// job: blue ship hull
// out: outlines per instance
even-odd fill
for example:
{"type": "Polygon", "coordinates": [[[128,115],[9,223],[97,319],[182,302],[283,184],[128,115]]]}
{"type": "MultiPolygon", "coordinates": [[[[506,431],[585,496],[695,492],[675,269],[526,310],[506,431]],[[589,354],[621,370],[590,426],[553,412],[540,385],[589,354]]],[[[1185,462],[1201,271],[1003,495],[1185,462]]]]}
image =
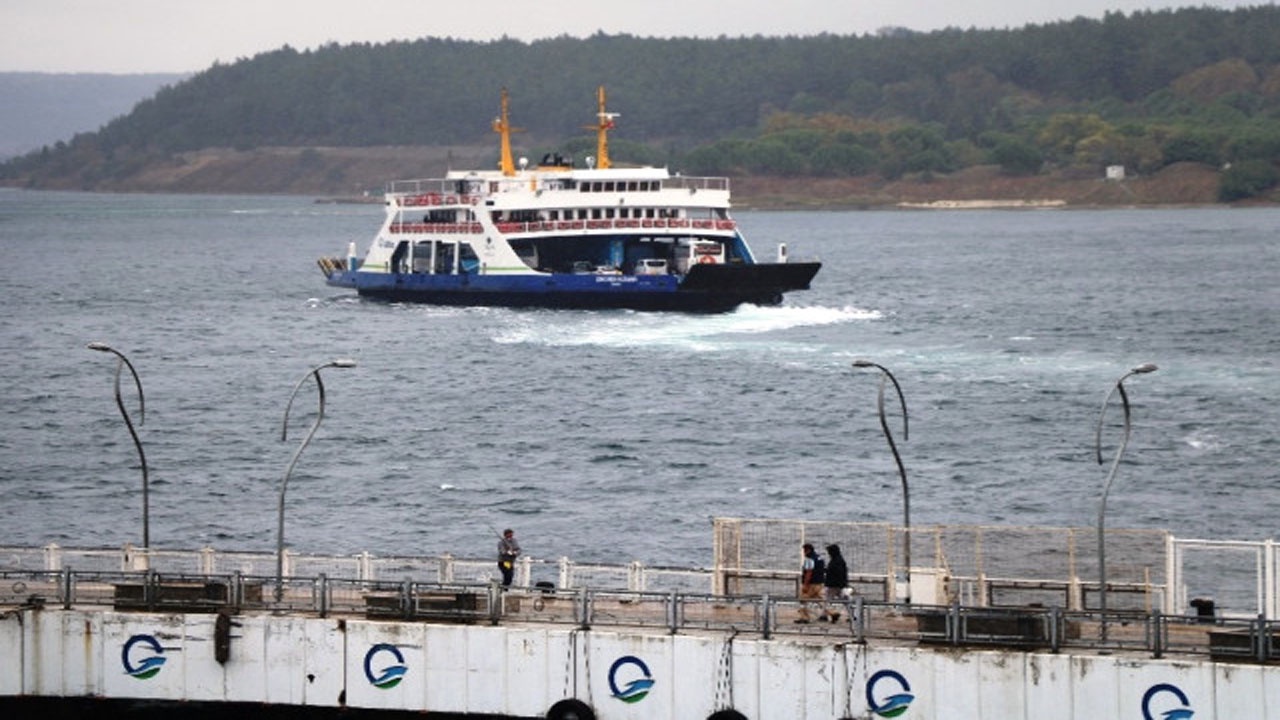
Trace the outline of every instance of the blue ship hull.
{"type": "Polygon", "coordinates": [[[356,289],[361,296],[386,301],[461,306],[541,307],[563,309],[627,309],[651,311],[727,312],[743,304],[779,305],[786,291],[806,289],[821,265],[816,262],[694,266],[686,276],[590,274],[505,275],[333,272],[326,280],[330,286],[356,289]]]}

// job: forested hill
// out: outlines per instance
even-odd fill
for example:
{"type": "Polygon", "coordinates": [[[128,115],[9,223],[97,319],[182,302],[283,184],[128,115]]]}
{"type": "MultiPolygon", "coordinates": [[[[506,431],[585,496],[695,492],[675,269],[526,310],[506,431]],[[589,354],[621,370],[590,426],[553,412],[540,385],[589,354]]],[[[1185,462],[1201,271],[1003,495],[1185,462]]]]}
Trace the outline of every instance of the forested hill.
{"type": "Polygon", "coordinates": [[[615,160],[676,164],[691,171],[828,176],[945,172],[992,161],[1011,172],[1032,173],[1055,167],[1120,164],[1139,172],[1186,160],[1215,164],[1259,160],[1274,174],[1280,143],[1280,7],[1269,5],[1233,10],[1198,8],[1107,16],[1005,30],[890,31],[868,36],[841,36],[660,39],[598,34],[588,38],[478,42],[434,38],[384,44],[331,45],[306,53],[284,48],[230,64],[219,64],[162,91],[100,130],[0,165],[0,180],[39,186],[72,177],[83,187],[109,187],[157,160],[205,148],[317,147],[402,145],[446,146],[488,143],[501,87],[511,91],[512,123],[526,131],[515,139],[529,154],[576,135],[594,119],[596,86],[607,87],[610,109],[622,113],[613,141],[615,160]]]}

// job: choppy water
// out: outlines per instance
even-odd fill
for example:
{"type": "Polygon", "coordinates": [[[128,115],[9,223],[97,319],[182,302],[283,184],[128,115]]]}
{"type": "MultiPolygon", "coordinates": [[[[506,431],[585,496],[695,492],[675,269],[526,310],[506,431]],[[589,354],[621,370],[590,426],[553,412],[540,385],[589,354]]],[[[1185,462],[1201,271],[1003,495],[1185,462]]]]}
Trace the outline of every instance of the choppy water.
{"type": "MultiPolygon", "coordinates": [[[[139,430],[150,467],[153,546],[273,551],[279,486],[290,459],[315,416],[315,389],[303,386],[294,405],[287,442],[279,439],[284,410],[293,388],[310,369],[333,358],[355,358],[358,368],[324,370],[327,414],[291,477],[287,498],[287,542],[298,551],[489,555],[494,529],[511,525],[534,557],[707,566],[711,560],[711,517],[726,516],[892,521],[901,518],[901,486],[876,416],[877,374],[849,367],[856,357],[878,361],[898,377],[910,411],[910,440],[898,442],[910,478],[913,523],[1092,525],[1107,468],[1094,459],[1094,432],[1104,396],[1127,369],[1149,360],[1161,370],[1126,381],[1135,431],[1108,502],[1107,527],[1171,528],[1179,536],[1256,540],[1277,535],[1280,409],[1280,211],[1273,209],[738,213],[756,253],[769,258],[783,240],[794,258],[819,257],[825,264],[811,291],[792,294],[781,308],[746,308],[721,316],[425,307],[368,302],[324,285],[314,259],[368,241],[380,219],[380,206],[323,205],[295,197],[114,196],[0,191],[0,284],[5,377],[0,387],[0,545],[114,546],[141,540],[141,483],[135,448],[114,404],[114,358],[84,347],[102,341],[129,356],[144,383],[147,417],[139,430]]],[[[1117,403],[1104,432],[1108,461],[1120,434],[1117,403]]],[[[126,403],[136,412],[135,394],[124,384],[126,403]]]]}

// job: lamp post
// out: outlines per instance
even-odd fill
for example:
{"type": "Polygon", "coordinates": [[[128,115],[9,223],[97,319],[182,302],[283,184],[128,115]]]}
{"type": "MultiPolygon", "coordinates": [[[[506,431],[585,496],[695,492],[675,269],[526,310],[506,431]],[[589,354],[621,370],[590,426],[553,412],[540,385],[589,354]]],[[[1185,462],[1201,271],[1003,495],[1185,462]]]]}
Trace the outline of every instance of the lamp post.
{"type": "Polygon", "coordinates": [[[127,366],[132,375],[139,395],[140,425],[145,423],[145,402],[140,379],[132,364],[124,354],[101,342],[91,342],[87,344],[88,349],[114,354],[118,359],[114,384],[114,391],[116,403],[130,433],[140,459],[142,475],[143,517],[143,533],[142,544],[143,548],[149,548],[149,485],[148,468],[144,452],[136,431],[122,400],[120,382],[123,369],[127,366]]]}
{"type": "Polygon", "coordinates": [[[1145,363],[1132,369],[1117,380],[1104,399],[1100,413],[1096,431],[1095,446],[1098,465],[1103,463],[1101,436],[1104,418],[1111,396],[1118,391],[1123,407],[1123,435],[1106,478],[1098,507],[1097,526],[1097,539],[1099,570],[1099,604],[1101,616],[1101,637],[1105,641],[1107,633],[1106,613],[1107,609],[1107,580],[1105,554],[1104,521],[1107,498],[1118,467],[1129,440],[1131,431],[1130,406],[1123,383],[1129,377],[1136,374],[1146,374],[1158,370],[1157,366],[1151,363],[1145,363]]]}
{"type": "Polygon", "coordinates": [[[899,398],[903,419],[903,440],[908,441],[908,415],[904,397],[896,379],[886,367],[870,361],[860,359],[852,363],[853,368],[876,368],[882,373],[878,394],[878,410],[881,427],[892,453],[899,472],[903,494],[903,559],[907,589],[906,594],[907,604],[911,603],[910,578],[911,561],[910,556],[910,513],[909,488],[904,466],[888,424],[885,411],[885,392],[887,383],[891,381],[899,398]]]}
{"type": "Polygon", "coordinates": [[[347,359],[337,359],[318,366],[306,373],[295,386],[287,404],[282,425],[281,441],[286,440],[289,414],[294,399],[304,383],[310,378],[314,376],[318,394],[318,408],[317,415],[308,433],[293,455],[285,473],[279,490],[277,557],[275,598],[278,602],[283,596],[284,521],[284,506],[287,487],[290,476],[301,454],[316,432],[324,416],[325,392],[320,371],[328,367],[343,368],[356,367],[356,361],[347,359]]]}

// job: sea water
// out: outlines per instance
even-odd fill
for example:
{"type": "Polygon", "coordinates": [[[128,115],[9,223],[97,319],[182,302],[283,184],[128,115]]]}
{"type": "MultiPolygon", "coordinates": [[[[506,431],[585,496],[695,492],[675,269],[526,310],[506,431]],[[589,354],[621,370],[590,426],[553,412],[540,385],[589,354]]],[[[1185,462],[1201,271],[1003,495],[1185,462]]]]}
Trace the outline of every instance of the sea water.
{"type": "Polygon", "coordinates": [[[901,385],[910,433],[890,384],[885,409],[907,475],[913,524],[1093,526],[1104,481],[1122,436],[1122,406],[1114,394],[1104,414],[1101,465],[1094,446],[1104,400],[1119,378],[1143,362],[1160,370],[1125,380],[1133,433],[1107,501],[1107,527],[1169,529],[1179,537],[1259,540],[1275,536],[1280,512],[1280,408],[1280,210],[1227,208],[998,211],[736,212],[757,257],[770,260],[784,241],[792,259],[824,262],[810,291],[790,293],[781,307],[745,307],[723,315],[437,307],[367,301],[325,285],[315,259],[344,253],[351,240],[363,251],[381,220],[381,206],[320,204],[306,197],[127,195],[0,191],[0,280],[4,381],[0,386],[0,545],[110,547],[142,542],[142,465],[114,399],[115,356],[85,348],[103,342],[129,358],[144,388],[145,415],[127,368],[120,388],[148,460],[151,545],[164,548],[274,551],[279,497],[290,461],[313,426],[316,435],[297,458],[285,495],[288,546],[305,552],[491,556],[497,531],[511,526],[532,557],[687,566],[711,564],[711,519],[720,516],[899,522],[903,488],[877,414],[880,371],[850,366],[858,358],[884,365],[901,385]],[[325,404],[321,424],[312,369],[342,357],[358,366],[322,369],[325,404]]]}

